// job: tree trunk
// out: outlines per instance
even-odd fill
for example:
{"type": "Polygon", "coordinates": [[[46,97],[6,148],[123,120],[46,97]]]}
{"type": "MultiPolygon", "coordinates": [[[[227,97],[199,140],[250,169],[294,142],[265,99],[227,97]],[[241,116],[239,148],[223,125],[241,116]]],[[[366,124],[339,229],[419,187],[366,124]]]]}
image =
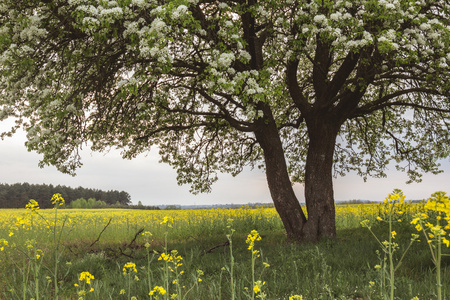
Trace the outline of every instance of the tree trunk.
{"type": "Polygon", "coordinates": [[[332,178],[333,156],[339,127],[327,118],[321,117],[313,117],[308,123],[309,144],[305,170],[305,198],[308,216],[308,220],[303,231],[304,238],[307,240],[316,241],[323,237],[328,238],[336,238],[335,215],[335,207],[332,178]]]}
{"type": "Polygon", "coordinates": [[[306,222],[306,217],[294,192],[287,169],[287,166],[281,141],[275,122],[272,117],[257,120],[258,128],[255,132],[255,135],[264,152],[264,156],[266,169],[266,176],[270,192],[276,209],[281,219],[286,230],[288,241],[301,241],[303,228],[306,222]]]}
{"type": "Polygon", "coordinates": [[[307,120],[308,125],[309,145],[305,173],[305,197],[308,216],[307,219],[294,192],[288,171],[281,140],[274,120],[269,112],[265,111],[265,118],[256,121],[257,127],[255,134],[256,138],[264,152],[266,171],[266,176],[270,192],[276,209],[284,225],[289,241],[317,241],[322,238],[336,238],[334,197],[333,193],[332,172],[334,149],[339,127],[336,122],[317,117],[307,120]]]}

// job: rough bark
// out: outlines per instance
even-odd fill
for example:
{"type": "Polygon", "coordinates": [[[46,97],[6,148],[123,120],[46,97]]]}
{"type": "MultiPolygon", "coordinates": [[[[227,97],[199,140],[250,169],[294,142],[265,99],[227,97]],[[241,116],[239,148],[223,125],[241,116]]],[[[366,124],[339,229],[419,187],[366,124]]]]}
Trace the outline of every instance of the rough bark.
{"type": "Polygon", "coordinates": [[[264,152],[267,180],[272,199],[286,230],[288,240],[301,242],[306,241],[316,242],[322,238],[336,238],[334,196],[333,191],[332,172],[334,148],[339,127],[335,121],[325,121],[321,118],[316,117],[310,119],[308,124],[309,132],[309,148],[306,162],[305,179],[305,197],[308,216],[307,219],[294,192],[289,176],[282,143],[275,122],[267,111],[264,119],[259,120],[255,135],[264,152]]]}
{"type": "Polygon", "coordinates": [[[277,211],[281,219],[286,230],[288,241],[302,241],[302,232],[306,219],[305,215],[295,194],[292,186],[288,172],[281,140],[273,118],[270,117],[259,120],[258,124],[258,128],[255,132],[255,135],[264,152],[264,156],[266,169],[266,175],[270,193],[277,211]]]}
{"type": "Polygon", "coordinates": [[[332,177],[333,155],[339,126],[330,121],[315,117],[309,121],[308,127],[309,139],[310,138],[305,169],[305,198],[308,216],[308,220],[303,231],[303,236],[305,240],[316,241],[322,238],[336,238],[335,215],[335,208],[332,177]]]}

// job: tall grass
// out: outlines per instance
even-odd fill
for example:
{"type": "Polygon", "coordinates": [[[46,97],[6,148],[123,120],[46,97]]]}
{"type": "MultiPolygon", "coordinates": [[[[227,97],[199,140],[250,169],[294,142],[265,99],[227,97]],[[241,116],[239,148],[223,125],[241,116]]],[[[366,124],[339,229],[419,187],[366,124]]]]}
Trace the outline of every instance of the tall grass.
{"type": "MultiPolygon", "coordinates": [[[[250,209],[251,208],[179,211],[77,210],[34,210],[0,210],[0,299],[118,299],[250,299],[374,299],[385,299],[379,270],[374,268],[381,263],[376,253],[381,247],[368,230],[357,225],[366,218],[372,223],[371,230],[377,237],[393,230],[387,222],[376,222],[382,208],[376,205],[337,206],[338,239],[324,240],[317,244],[287,244],[282,224],[274,210],[266,208],[250,209]]],[[[429,244],[424,241],[414,244],[395,271],[395,295],[400,299],[436,299],[438,291],[443,299],[450,299],[450,276],[449,260],[443,255],[449,251],[446,246],[441,247],[439,290],[430,288],[436,286],[436,263],[430,259],[429,244]]],[[[417,233],[417,228],[408,222],[424,209],[424,205],[408,204],[403,213],[410,216],[396,226],[395,242],[401,249],[409,246],[411,233],[417,233]]],[[[392,255],[392,263],[398,263],[400,258],[392,255]]]]}

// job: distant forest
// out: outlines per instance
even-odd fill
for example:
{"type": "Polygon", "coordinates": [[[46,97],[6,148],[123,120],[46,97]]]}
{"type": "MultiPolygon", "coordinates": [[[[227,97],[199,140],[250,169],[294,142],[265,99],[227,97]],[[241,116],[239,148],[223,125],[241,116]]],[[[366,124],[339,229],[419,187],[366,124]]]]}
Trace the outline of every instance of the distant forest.
{"type": "Polygon", "coordinates": [[[56,186],[44,184],[14,183],[16,184],[0,184],[0,208],[24,208],[31,198],[32,199],[36,200],[41,208],[49,208],[53,207],[50,200],[55,193],[60,193],[65,200],[67,205],[71,202],[80,198],[88,199],[93,198],[111,205],[116,204],[127,205],[131,204],[131,197],[127,192],[114,190],[106,191],[95,189],[89,189],[80,187],[76,188],[58,185],[56,186]]]}

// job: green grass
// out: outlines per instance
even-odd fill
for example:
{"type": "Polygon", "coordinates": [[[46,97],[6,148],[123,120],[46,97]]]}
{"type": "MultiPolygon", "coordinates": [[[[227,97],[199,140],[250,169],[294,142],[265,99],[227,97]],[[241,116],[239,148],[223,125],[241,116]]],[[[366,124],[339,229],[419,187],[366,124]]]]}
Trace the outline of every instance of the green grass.
{"type": "MultiPolygon", "coordinates": [[[[284,232],[279,225],[251,223],[246,220],[235,220],[233,226],[236,230],[233,235],[234,279],[236,286],[236,299],[249,299],[247,294],[252,292],[251,254],[245,241],[251,230],[257,229],[263,239],[254,245],[261,255],[256,261],[255,277],[266,283],[261,287],[268,299],[287,299],[293,294],[303,295],[304,299],[383,299],[379,290],[380,272],[373,267],[380,263],[376,251],[381,249],[366,228],[339,228],[337,240],[324,240],[316,244],[287,244],[284,232]],[[259,278],[264,268],[263,262],[270,264],[259,278]]],[[[92,239],[64,240],[61,245],[58,275],[60,299],[78,299],[76,287],[80,273],[87,271],[95,276],[91,285],[95,290],[86,295],[85,299],[128,299],[131,295],[141,299],[149,299],[149,284],[146,278],[151,275],[151,286],[164,286],[163,263],[157,259],[164,250],[164,235],[155,236],[147,249],[141,234],[131,246],[130,243],[139,228],[129,230],[129,235],[115,242],[113,238],[101,239],[91,247],[92,239]],[[131,281],[131,294],[119,294],[122,289],[127,290],[127,280],[121,271],[126,262],[135,262],[139,281],[131,281]],[[146,268],[148,255],[153,258],[150,271],[146,268]]],[[[185,228],[178,233],[176,228],[168,228],[169,236],[167,252],[176,249],[183,260],[181,268],[184,272],[180,277],[183,299],[231,299],[230,276],[230,246],[221,246],[227,242],[227,228],[210,227],[207,223],[196,231],[189,231],[185,228]],[[198,281],[197,270],[203,270],[202,281],[198,281]]],[[[396,274],[396,299],[410,299],[416,296],[420,299],[435,299],[435,270],[426,244],[422,241],[413,245],[396,274]]],[[[0,299],[22,299],[23,272],[28,272],[26,299],[36,298],[35,283],[32,277],[32,269],[27,269],[30,261],[24,258],[23,248],[9,248],[0,253],[0,299]]],[[[54,266],[51,244],[45,244],[46,235],[39,233],[41,241],[38,247],[44,251],[42,267],[39,274],[40,299],[53,299],[55,286],[50,281],[54,266]]],[[[396,240],[402,247],[406,247],[414,228],[408,224],[396,224],[398,235],[396,240]]],[[[445,299],[450,299],[450,257],[443,257],[443,294],[445,299]]],[[[383,239],[388,231],[386,224],[378,224],[371,229],[383,239]]],[[[175,288],[170,278],[170,293],[175,293],[175,288]]],[[[93,236],[97,236],[102,229],[100,225],[93,236]]],[[[25,232],[28,239],[34,235],[29,232],[25,232]]]]}

